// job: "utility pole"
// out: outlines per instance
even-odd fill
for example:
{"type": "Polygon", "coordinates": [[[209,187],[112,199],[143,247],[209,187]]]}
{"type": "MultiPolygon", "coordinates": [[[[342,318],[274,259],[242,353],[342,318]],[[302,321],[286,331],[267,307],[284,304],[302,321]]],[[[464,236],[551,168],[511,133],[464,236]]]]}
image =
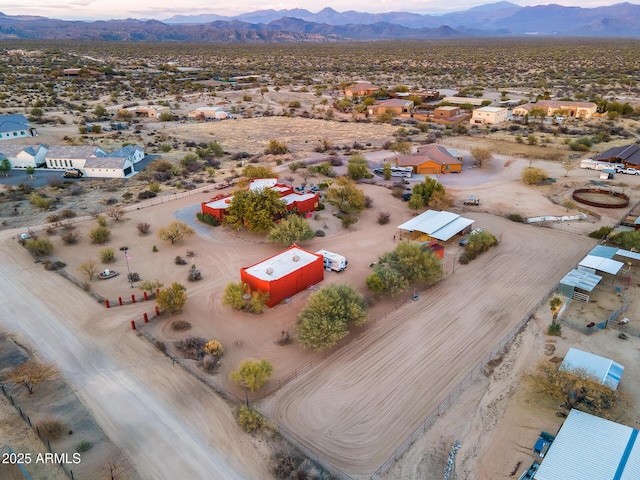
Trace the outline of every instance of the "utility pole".
{"type": "Polygon", "coordinates": [[[130,257],[128,251],[128,247],[124,246],[126,247],[121,247],[120,250],[124,252],[127,267],[129,283],[130,283],[130,288],[134,288],[133,282],[131,274],[129,265],[129,261],[130,257]]]}

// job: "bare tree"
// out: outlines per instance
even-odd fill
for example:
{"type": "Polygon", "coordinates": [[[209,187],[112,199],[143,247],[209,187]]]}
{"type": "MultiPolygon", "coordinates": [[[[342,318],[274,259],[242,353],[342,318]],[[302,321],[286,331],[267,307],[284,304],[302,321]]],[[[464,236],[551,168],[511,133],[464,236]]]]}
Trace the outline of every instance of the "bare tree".
{"type": "Polygon", "coordinates": [[[57,375],[57,371],[53,366],[53,365],[41,363],[34,360],[30,360],[17,366],[10,372],[6,376],[9,381],[12,382],[21,384],[25,386],[30,394],[32,394],[35,386],[44,381],[53,378],[57,375]]]}
{"type": "Polygon", "coordinates": [[[574,161],[570,160],[566,160],[562,162],[563,167],[565,170],[565,177],[567,177],[570,171],[575,169],[576,168],[576,164],[574,161]]]}
{"type": "Polygon", "coordinates": [[[111,480],[116,480],[126,473],[129,467],[127,459],[123,456],[122,452],[114,452],[107,456],[103,462],[99,464],[98,468],[107,474],[107,478],[111,480]]]}
{"type": "Polygon", "coordinates": [[[116,222],[118,221],[124,216],[125,212],[122,208],[116,205],[114,205],[106,209],[105,213],[116,222]]]}
{"type": "Polygon", "coordinates": [[[481,147],[476,147],[471,149],[471,153],[478,167],[481,168],[487,164],[492,160],[493,156],[492,152],[489,149],[481,147]]]}
{"type": "Polygon", "coordinates": [[[91,260],[87,260],[83,262],[78,266],[78,271],[88,276],[89,280],[93,280],[94,275],[97,273],[97,266],[95,261],[91,260]]]}

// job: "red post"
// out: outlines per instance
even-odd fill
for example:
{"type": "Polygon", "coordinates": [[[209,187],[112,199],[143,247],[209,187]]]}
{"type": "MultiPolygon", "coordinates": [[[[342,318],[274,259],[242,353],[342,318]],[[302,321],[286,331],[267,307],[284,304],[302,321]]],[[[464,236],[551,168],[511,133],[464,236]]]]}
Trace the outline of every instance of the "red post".
{"type": "Polygon", "coordinates": [[[155,312],[156,316],[159,316],[160,314],[159,308],[157,305],[155,308],[155,312]]]}
{"type": "Polygon", "coordinates": [[[132,303],[136,303],[135,294],[133,294],[131,295],[132,301],[132,303]]]}
{"type": "Polygon", "coordinates": [[[132,320],[130,321],[131,327],[131,329],[134,330],[136,329],[135,322],[136,321],[132,320]]]}
{"type": "Polygon", "coordinates": [[[148,299],[148,295],[146,289],[143,293],[144,299],[146,302],[148,299]]]}
{"type": "Polygon", "coordinates": [[[143,313],[144,323],[148,323],[149,319],[148,321],[148,314],[145,312],[143,313]]]}
{"type": "Polygon", "coordinates": [[[158,287],[156,290],[156,294],[157,294],[161,291],[160,290],[158,287]]]}
{"type": "Polygon", "coordinates": [[[124,305],[123,304],[123,302],[122,297],[119,297],[119,300],[118,298],[120,306],[124,305]]]}
{"type": "Polygon", "coordinates": [[[104,300],[105,306],[106,308],[110,308],[109,300],[107,299],[104,300]]]}

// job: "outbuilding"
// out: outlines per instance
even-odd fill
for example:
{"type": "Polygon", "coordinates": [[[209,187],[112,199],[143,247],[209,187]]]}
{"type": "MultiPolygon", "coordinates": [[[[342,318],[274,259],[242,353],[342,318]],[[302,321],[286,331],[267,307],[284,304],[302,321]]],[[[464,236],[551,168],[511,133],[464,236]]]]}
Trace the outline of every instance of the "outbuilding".
{"type": "Polygon", "coordinates": [[[464,231],[470,227],[474,222],[474,220],[468,219],[452,212],[428,210],[420,215],[409,220],[397,227],[401,230],[401,238],[408,238],[422,242],[426,242],[434,239],[436,240],[447,241],[455,235],[464,231]]]}
{"type": "Polygon", "coordinates": [[[42,145],[21,145],[10,143],[6,143],[1,145],[0,146],[0,159],[5,158],[10,162],[12,168],[23,168],[32,167],[37,168],[46,164],[45,156],[48,150],[46,146],[42,145]]]}
{"type": "Polygon", "coordinates": [[[597,382],[610,388],[615,391],[618,387],[622,374],[624,370],[624,366],[610,359],[603,357],[581,350],[574,348],[570,348],[558,370],[585,372],[594,378],[597,382]]]}
{"type": "Polygon", "coordinates": [[[488,106],[479,108],[473,110],[471,121],[470,124],[496,124],[504,122],[507,120],[507,109],[502,107],[493,107],[488,106]]]}
{"type": "Polygon", "coordinates": [[[259,291],[270,295],[265,305],[271,307],[309,287],[322,281],[324,273],[324,264],[322,255],[309,252],[294,245],[285,251],[253,265],[240,269],[241,281],[252,291],[259,291]]]}

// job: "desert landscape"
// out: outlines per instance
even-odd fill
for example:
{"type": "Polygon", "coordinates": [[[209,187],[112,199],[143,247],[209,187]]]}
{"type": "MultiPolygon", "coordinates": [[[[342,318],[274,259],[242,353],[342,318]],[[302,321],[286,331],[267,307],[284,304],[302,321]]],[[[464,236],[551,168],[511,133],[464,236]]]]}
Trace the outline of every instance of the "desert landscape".
{"type": "MultiPolygon", "coordinates": [[[[347,283],[366,296],[369,320],[331,350],[320,354],[301,347],[294,336],[298,315],[316,286],[259,315],[236,311],[221,303],[225,285],[239,280],[239,269],[280,252],[284,247],[266,242],[264,234],[205,225],[194,218],[202,202],[235,188],[216,189],[216,184],[236,180],[245,165],[253,163],[270,166],[284,182],[295,186],[327,180],[288,168],[293,162],[337,158],[344,164],[334,168],[341,175],[350,153],[362,153],[372,170],[397,154],[388,146],[404,137],[397,124],[353,121],[352,115],[336,110],[332,122],[323,117],[334,108],[297,86],[261,94],[259,86],[206,98],[201,93],[181,96],[178,114],[220,99],[228,105],[248,104],[255,110],[290,111],[289,102],[299,101],[319,118],[306,118],[299,114],[194,123],[144,121],[124,134],[78,135],[79,114],[61,110],[48,113],[66,121],[38,127],[39,135],[29,143],[90,142],[112,149],[127,141],[145,144],[153,155],[177,165],[199,145],[217,141],[227,152],[213,173],[180,174],[182,181],[201,180],[187,190],[174,180],[162,183],[157,198],[138,202],[135,197],[153,182],[143,172],[127,180],[83,180],[66,185],[11,171],[4,192],[30,182],[56,201],[56,210],[73,209],[78,215],[70,220],[80,240],[71,246],[62,241],[63,224],[49,221],[53,211],[39,211],[24,198],[2,202],[0,279],[5,293],[0,326],[41,358],[54,364],[107,437],[124,452],[132,467],[126,478],[274,478],[273,465],[282,449],[269,434],[247,436],[235,423],[231,407],[244,401],[244,392],[229,376],[245,358],[267,359],[275,370],[263,389],[249,395],[250,401],[284,438],[336,478],[441,478],[451,446],[459,439],[455,473],[462,479],[513,477],[526,467],[538,430],[556,431],[561,422],[553,405],[533,402],[521,379],[540,360],[563,356],[571,345],[612,357],[626,366],[621,391],[638,400],[640,394],[628,379],[636,378],[637,337],[620,340],[612,327],[586,335],[565,326],[560,337],[548,337],[549,297],[559,280],[598,242],[587,235],[600,227],[616,225],[628,209],[607,210],[570,204],[572,190],[597,182],[597,172],[579,169],[564,139],[549,135],[538,145],[516,142],[514,132],[471,131],[455,135],[432,126],[409,134],[414,145],[434,140],[463,156],[462,174],[436,176],[452,199],[451,210],[475,221],[474,226],[494,234],[501,243],[465,266],[457,261],[462,251],[457,236],[445,243],[442,279],[428,290],[424,284],[391,298],[373,298],[364,283],[379,255],[394,248],[400,239],[397,227],[416,213],[392,193],[393,182],[374,177],[357,185],[372,202],[354,225],[343,229],[336,208],[329,205],[308,220],[314,231],[323,230],[325,236],[299,243],[306,250],[326,249],[347,256],[350,265],[343,273],[326,272],[321,286],[347,283]],[[143,301],[127,279],[129,269],[143,279],[186,284],[188,303],[178,314],[155,317],[153,301],[143,301]],[[220,341],[225,351],[214,373],[204,375],[196,362],[182,359],[175,343],[193,336],[220,341]],[[36,263],[17,241],[26,231],[52,241],[50,260],[63,262],[72,282],[36,263]],[[107,245],[91,245],[88,234],[113,198],[124,212],[122,218],[106,220],[112,236],[107,245]],[[107,246],[117,251],[114,262],[100,266],[120,273],[109,280],[88,279],[78,269],[87,260],[99,261],[99,251],[107,246]],[[174,244],[159,239],[156,232],[175,218],[193,226],[197,234],[174,244]],[[522,170],[534,165],[556,181],[543,187],[524,184],[522,170]],[[524,224],[505,217],[571,216],[584,211],[585,219],[524,224]],[[273,137],[288,145],[289,153],[279,156],[262,154],[273,137]],[[492,160],[478,169],[471,151],[478,146],[492,150],[492,160]],[[186,282],[190,264],[202,271],[202,281],[186,282]],[[480,206],[462,205],[471,194],[480,197],[480,206]],[[141,221],[150,224],[150,233],[142,235],[136,227],[141,221]],[[174,322],[189,322],[188,331],[175,331],[174,322]],[[389,213],[390,223],[381,226],[378,214],[389,213]],[[189,258],[187,265],[175,265],[177,255],[189,258]],[[226,393],[226,399],[217,395],[207,383],[226,393]],[[83,195],[70,194],[71,187],[81,187],[83,195]],[[282,343],[283,334],[291,334],[294,342],[282,343]],[[248,154],[231,159],[231,152],[248,154]]],[[[573,302],[562,317],[577,324],[599,323],[620,305],[615,286],[627,285],[629,327],[640,328],[636,269],[608,282],[587,306],[573,302]]],[[[639,202],[638,177],[619,175],[608,185],[630,196],[630,206],[639,202]]],[[[634,119],[623,120],[626,132],[589,153],[629,142],[637,125],[634,119]]],[[[623,420],[633,424],[640,416],[634,405],[623,420]]],[[[14,426],[2,431],[11,444],[14,426]]],[[[604,119],[588,128],[603,128],[604,119]]]]}

